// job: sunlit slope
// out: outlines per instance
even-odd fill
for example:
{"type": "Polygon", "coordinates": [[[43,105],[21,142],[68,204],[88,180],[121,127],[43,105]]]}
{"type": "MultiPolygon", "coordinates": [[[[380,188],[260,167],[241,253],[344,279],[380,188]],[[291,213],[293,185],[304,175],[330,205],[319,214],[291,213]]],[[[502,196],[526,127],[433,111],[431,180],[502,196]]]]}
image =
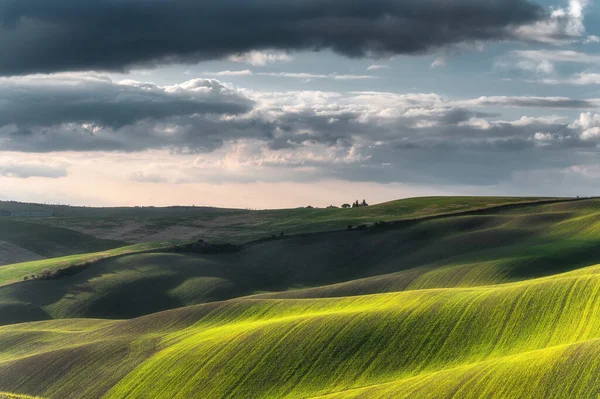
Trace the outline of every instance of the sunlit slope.
{"type": "Polygon", "coordinates": [[[363,394],[375,398],[385,394],[412,397],[449,397],[463,386],[470,397],[534,397],[541,392],[549,393],[546,397],[561,397],[570,392],[579,397],[595,397],[600,389],[598,356],[600,349],[594,340],[600,338],[600,267],[591,267],[564,274],[517,283],[475,288],[421,290],[343,298],[296,300],[291,299],[273,300],[241,299],[173,310],[127,321],[103,321],[88,320],[54,321],[0,327],[0,390],[54,398],[132,398],[309,397],[341,392],[345,395],[363,394]],[[345,391],[367,387],[365,391],[345,391]]]}
{"type": "Polygon", "coordinates": [[[27,395],[12,394],[10,393],[0,392],[0,399],[43,399],[39,397],[35,397],[27,395]]]}
{"type": "MultiPolygon", "coordinates": [[[[334,297],[430,288],[471,287],[525,280],[571,270],[600,262],[600,200],[526,206],[513,209],[491,210],[472,215],[447,217],[361,231],[337,232],[278,240],[252,245],[236,253],[205,255],[163,252],[127,255],[103,260],[73,276],[51,281],[32,281],[0,287],[0,323],[71,317],[129,318],[173,308],[258,294],[266,297],[289,298],[334,297]],[[22,310],[17,319],[13,316],[17,310],[22,310]]],[[[5,270],[22,271],[24,266],[14,265],[5,270]]]]}
{"type": "Polygon", "coordinates": [[[401,380],[391,383],[374,385],[364,388],[352,389],[329,395],[318,396],[319,399],[394,399],[427,398],[445,399],[458,398],[496,398],[500,399],[543,398],[597,398],[600,393],[600,378],[597,373],[600,368],[600,340],[594,340],[555,347],[475,364],[401,380]]]}
{"type": "Polygon", "coordinates": [[[8,285],[13,283],[25,281],[25,277],[30,277],[33,275],[38,275],[45,271],[51,272],[60,269],[84,264],[94,262],[106,258],[114,258],[125,254],[146,252],[162,248],[174,246],[174,242],[169,241],[165,242],[154,242],[120,247],[104,251],[87,253],[20,263],[5,265],[0,268],[0,286],[8,285]]]}

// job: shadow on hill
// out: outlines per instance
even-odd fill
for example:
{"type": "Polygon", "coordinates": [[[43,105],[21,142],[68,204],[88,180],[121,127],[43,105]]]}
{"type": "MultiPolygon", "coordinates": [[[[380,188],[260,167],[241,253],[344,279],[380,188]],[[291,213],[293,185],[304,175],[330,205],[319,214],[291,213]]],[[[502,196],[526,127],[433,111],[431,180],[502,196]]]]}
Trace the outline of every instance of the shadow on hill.
{"type": "Polygon", "coordinates": [[[517,267],[511,268],[508,272],[509,277],[516,280],[527,279],[567,272],[575,269],[600,263],[600,242],[580,241],[567,241],[559,243],[542,245],[530,248],[530,256],[523,260],[517,267]]]}

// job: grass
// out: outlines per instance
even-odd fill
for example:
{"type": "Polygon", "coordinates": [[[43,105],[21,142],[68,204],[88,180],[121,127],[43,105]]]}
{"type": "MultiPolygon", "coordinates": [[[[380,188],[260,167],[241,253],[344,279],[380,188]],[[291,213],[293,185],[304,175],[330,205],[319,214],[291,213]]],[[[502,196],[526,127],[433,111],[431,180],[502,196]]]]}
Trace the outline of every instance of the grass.
{"type": "MultiPolygon", "coordinates": [[[[31,223],[23,222],[0,216],[0,241],[8,242],[16,246],[44,257],[57,257],[67,255],[95,252],[109,249],[125,245],[121,241],[101,239],[68,229],[31,223]]],[[[0,252],[0,262],[3,257],[0,252]]]]}
{"type": "MultiPolygon", "coordinates": [[[[303,236],[255,244],[235,253],[212,255],[137,250],[107,255],[82,272],[60,280],[24,282],[0,287],[0,317],[4,323],[29,322],[0,326],[0,391],[51,398],[397,398],[598,398],[600,386],[600,199],[573,202],[532,204],[417,221],[376,229],[303,236]]],[[[433,214],[416,206],[414,213],[433,214]]]]}
{"type": "Polygon", "coordinates": [[[95,262],[101,259],[119,256],[127,254],[144,252],[172,246],[174,243],[172,240],[165,242],[158,242],[133,245],[117,248],[99,252],[74,255],[28,262],[13,264],[0,267],[0,287],[9,284],[17,282],[22,282],[25,277],[38,274],[43,271],[52,271],[71,266],[80,265],[86,263],[95,262]]]}
{"type": "Polygon", "coordinates": [[[31,281],[0,287],[0,324],[70,317],[131,318],[169,309],[253,295],[268,298],[290,298],[335,297],[432,288],[471,287],[520,281],[562,272],[600,262],[600,224],[587,223],[587,231],[570,229],[571,220],[592,219],[599,214],[597,199],[582,202],[558,203],[505,209],[427,220],[380,229],[312,235],[250,245],[240,252],[214,255],[162,252],[159,247],[129,247],[98,254],[0,267],[0,282],[20,281],[26,275],[96,260],[92,266],[71,277],[48,281],[31,281]],[[530,222],[533,215],[538,219],[535,224],[530,222]],[[597,226],[598,234],[592,233],[597,226]]]}
{"type": "Polygon", "coordinates": [[[127,321],[82,320],[43,322],[2,327],[0,333],[4,348],[0,369],[0,387],[10,391],[54,397],[142,398],[147,397],[281,397],[300,398],[339,393],[340,397],[451,397],[459,388],[472,397],[569,397],[595,397],[598,388],[597,381],[600,327],[600,265],[559,275],[504,285],[472,288],[435,289],[342,298],[298,300],[242,299],[179,309],[127,321]],[[30,377],[15,381],[13,376],[30,369],[30,377]],[[92,374],[101,378],[85,378],[92,374]]]}
{"type": "Polygon", "coordinates": [[[209,241],[241,243],[283,232],[290,234],[346,229],[348,225],[368,224],[377,222],[417,218],[487,208],[494,206],[554,200],[550,198],[524,197],[426,197],[399,200],[363,208],[345,209],[291,209],[254,211],[206,208],[61,208],[57,210],[58,217],[50,218],[26,219],[31,223],[35,223],[73,230],[103,239],[109,239],[134,243],[171,239],[204,239],[209,241]]]}

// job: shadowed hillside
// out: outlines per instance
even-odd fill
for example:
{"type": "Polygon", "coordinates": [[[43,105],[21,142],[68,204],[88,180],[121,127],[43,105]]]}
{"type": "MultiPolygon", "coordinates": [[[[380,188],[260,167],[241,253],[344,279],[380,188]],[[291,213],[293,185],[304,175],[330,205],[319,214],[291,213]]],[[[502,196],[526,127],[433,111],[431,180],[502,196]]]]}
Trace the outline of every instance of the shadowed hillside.
{"type": "Polygon", "coordinates": [[[174,207],[96,208],[61,206],[0,201],[0,265],[10,264],[61,256],[101,251],[128,244],[175,240],[183,241],[201,239],[220,242],[232,242],[239,243],[274,235],[345,229],[350,224],[358,225],[366,223],[422,217],[476,209],[499,205],[550,200],[541,198],[486,197],[431,197],[400,200],[364,208],[348,209],[299,209],[255,211],[201,207],[174,207]],[[55,216],[49,217],[18,217],[2,216],[11,212],[46,212],[55,216]]]}
{"type": "Polygon", "coordinates": [[[102,239],[68,229],[24,222],[0,216],[0,266],[8,264],[32,260],[101,251],[124,245],[122,241],[102,239]]]}

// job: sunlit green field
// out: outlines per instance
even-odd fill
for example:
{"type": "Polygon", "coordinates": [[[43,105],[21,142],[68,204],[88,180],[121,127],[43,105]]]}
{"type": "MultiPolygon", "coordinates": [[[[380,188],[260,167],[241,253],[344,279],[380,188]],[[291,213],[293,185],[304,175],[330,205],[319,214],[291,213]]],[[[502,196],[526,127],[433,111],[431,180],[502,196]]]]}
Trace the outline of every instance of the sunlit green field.
{"type": "Polygon", "coordinates": [[[352,232],[343,231],[258,243],[235,253],[209,255],[170,252],[161,247],[104,257],[77,275],[59,279],[8,284],[0,288],[0,322],[11,306],[19,306],[26,323],[0,325],[0,392],[50,398],[597,398],[600,393],[600,199],[495,209],[352,232]]]}

